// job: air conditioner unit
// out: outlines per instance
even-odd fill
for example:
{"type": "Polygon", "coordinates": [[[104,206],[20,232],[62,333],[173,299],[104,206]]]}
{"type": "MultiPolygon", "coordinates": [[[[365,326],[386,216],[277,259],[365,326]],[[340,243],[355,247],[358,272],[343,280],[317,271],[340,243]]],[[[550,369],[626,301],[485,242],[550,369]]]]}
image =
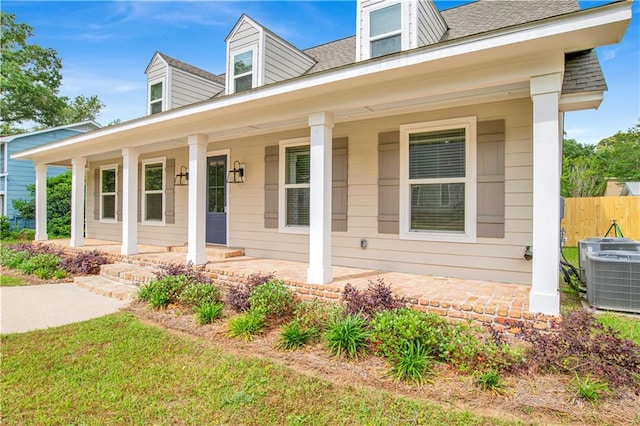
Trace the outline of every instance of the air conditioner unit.
{"type": "Polygon", "coordinates": [[[627,312],[640,313],[640,252],[634,251],[602,251],[597,253],[587,253],[586,283],[587,287],[587,298],[590,305],[596,308],[627,312]]]}
{"type": "Polygon", "coordinates": [[[640,242],[629,238],[599,237],[601,238],[589,238],[578,242],[579,253],[578,262],[582,283],[586,283],[587,255],[589,253],[595,253],[605,251],[619,250],[640,252],[640,242]]]}

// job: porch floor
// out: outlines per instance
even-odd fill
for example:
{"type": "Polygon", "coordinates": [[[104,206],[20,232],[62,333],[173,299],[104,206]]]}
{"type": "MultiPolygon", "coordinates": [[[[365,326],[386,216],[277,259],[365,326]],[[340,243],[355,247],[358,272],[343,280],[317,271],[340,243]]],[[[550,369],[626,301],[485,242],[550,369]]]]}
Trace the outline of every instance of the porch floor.
{"type": "MultiPolygon", "coordinates": [[[[208,261],[206,269],[221,285],[234,285],[253,273],[273,273],[287,283],[304,299],[315,297],[326,299],[338,299],[347,282],[358,288],[366,288],[369,282],[383,279],[398,296],[403,296],[416,309],[432,312],[454,319],[465,319],[481,323],[493,323],[505,328],[516,327],[518,321],[532,321],[537,328],[548,328],[557,318],[529,312],[529,299],[530,287],[523,285],[487,281],[393,272],[337,266],[333,267],[334,282],[324,285],[311,285],[306,283],[307,263],[244,256],[242,250],[213,246],[207,246],[208,261]]],[[[84,247],[70,249],[68,238],[43,242],[75,251],[99,250],[108,254],[116,261],[152,265],[185,263],[185,250],[145,245],[139,245],[139,255],[120,256],[120,242],[86,239],[84,247]]]]}

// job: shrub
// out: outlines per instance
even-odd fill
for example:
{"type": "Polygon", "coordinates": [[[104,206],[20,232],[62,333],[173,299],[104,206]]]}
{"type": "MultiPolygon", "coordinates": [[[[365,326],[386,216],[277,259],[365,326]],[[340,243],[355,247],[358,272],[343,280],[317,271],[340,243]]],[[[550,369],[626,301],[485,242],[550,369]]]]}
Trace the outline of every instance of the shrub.
{"type": "Polygon", "coordinates": [[[398,356],[407,344],[418,343],[427,350],[437,360],[443,360],[447,359],[451,338],[451,325],[435,314],[424,313],[408,308],[404,308],[391,311],[385,311],[377,313],[372,322],[373,334],[372,339],[376,345],[377,354],[393,359],[398,356]]]}
{"type": "Polygon", "coordinates": [[[141,287],[138,293],[138,298],[148,303],[156,309],[168,306],[171,303],[176,303],[179,295],[188,284],[189,286],[189,279],[184,276],[165,276],[164,278],[146,284],[141,287]]]}
{"type": "Polygon", "coordinates": [[[394,297],[389,285],[385,284],[383,278],[379,278],[376,282],[369,281],[367,289],[360,291],[348,283],[345,286],[342,298],[346,305],[347,314],[355,314],[359,313],[368,318],[372,318],[376,312],[396,309],[404,307],[406,304],[403,299],[399,299],[394,297]]]}
{"type": "Polygon", "coordinates": [[[107,257],[103,254],[96,250],[85,252],[77,253],[79,254],[64,257],[60,263],[60,266],[66,271],[72,274],[83,274],[81,275],[98,274],[100,271],[100,266],[108,263],[107,257]]]}
{"type": "Polygon", "coordinates": [[[198,307],[204,304],[212,304],[220,302],[221,298],[220,291],[214,284],[202,283],[188,283],[177,297],[177,301],[181,304],[187,307],[198,307]]]}
{"type": "Polygon", "coordinates": [[[481,389],[499,392],[504,386],[501,380],[500,373],[494,369],[490,369],[482,372],[478,371],[474,374],[474,381],[481,389]]]}
{"type": "Polygon", "coordinates": [[[227,294],[227,302],[231,308],[238,312],[247,311],[250,307],[249,298],[253,289],[258,286],[262,285],[274,279],[275,277],[273,273],[263,274],[259,273],[255,273],[248,276],[246,283],[243,286],[230,288],[227,294]]]}
{"type": "Polygon", "coordinates": [[[169,276],[173,277],[178,276],[186,277],[193,282],[213,284],[213,280],[205,272],[205,265],[197,267],[190,262],[186,264],[178,264],[160,265],[160,271],[155,273],[159,280],[169,276]]]}
{"type": "Polygon", "coordinates": [[[330,325],[325,335],[328,347],[331,353],[337,356],[345,355],[349,358],[355,358],[359,355],[365,353],[368,345],[371,333],[367,328],[367,320],[359,314],[336,318],[330,325]]]}
{"type": "Polygon", "coordinates": [[[230,319],[228,324],[229,328],[229,335],[233,337],[240,337],[249,340],[254,336],[262,332],[266,324],[264,316],[257,312],[248,311],[230,319]]]}
{"type": "Polygon", "coordinates": [[[224,304],[220,302],[206,302],[196,307],[196,317],[199,324],[202,325],[209,324],[218,319],[222,316],[222,312],[224,307],[224,304]]]}
{"type": "Polygon", "coordinates": [[[532,329],[526,338],[532,343],[532,347],[528,354],[531,358],[542,370],[567,372],[573,375],[587,376],[589,374],[607,382],[610,387],[628,386],[637,390],[640,385],[640,346],[629,340],[620,338],[614,330],[605,326],[589,312],[582,310],[573,312],[563,320],[557,333],[542,333],[532,329]]]}
{"type": "Polygon", "coordinates": [[[18,269],[23,272],[29,274],[35,274],[41,278],[46,279],[51,278],[59,267],[60,263],[60,258],[52,254],[38,254],[27,259],[18,266],[18,269]]]}
{"type": "Polygon", "coordinates": [[[285,318],[291,316],[294,306],[294,299],[292,294],[282,280],[273,279],[263,284],[254,287],[249,297],[250,310],[261,313],[265,318],[270,318],[274,319],[285,318]]]}
{"type": "Polygon", "coordinates": [[[0,215],[0,239],[4,239],[9,237],[11,233],[10,230],[10,223],[8,217],[4,215],[0,215]]]}
{"type": "Polygon", "coordinates": [[[0,248],[0,264],[5,267],[13,269],[16,269],[31,256],[30,252],[25,250],[18,250],[4,246],[0,248]]]}
{"type": "Polygon", "coordinates": [[[284,325],[280,334],[278,346],[282,349],[290,350],[298,349],[306,344],[317,334],[317,330],[313,328],[306,328],[299,319],[295,319],[284,325]]]}
{"type": "Polygon", "coordinates": [[[412,381],[420,384],[424,382],[425,377],[431,370],[431,350],[416,339],[411,341],[405,341],[402,345],[396,356],[392,360],[392,373],[398,381],[412,381]]]}
{"type": "Polygon", "coordinates": [[[315,299],[309,302],[302,302],[297,304],[294,310],[294,318],[299,321],[301,326],[304,328],[312,328],[320,332],[325,330],[335,318],[344,316],[344,309],[341,305],[324,303],[317,299],[315,299]]]}

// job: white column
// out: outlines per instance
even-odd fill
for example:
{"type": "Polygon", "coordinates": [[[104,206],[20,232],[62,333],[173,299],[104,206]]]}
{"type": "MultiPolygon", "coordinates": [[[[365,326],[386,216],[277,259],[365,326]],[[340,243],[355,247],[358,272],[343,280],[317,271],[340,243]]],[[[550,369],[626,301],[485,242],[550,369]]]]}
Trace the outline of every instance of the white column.
{"type": "Polygon", "coordinates": [[[136,149],[132,148],[122,148],[123,162],[123,168],[122,172],[123,182],[122,186],[123,190],[122,197],[123,197],[122,224],[122,239],[121,254],[126,255],[138,254],[138,225],[137,221],[138,215],[138,160],[139,154],[136,149]]]}
{"type": "Polygon", "coordinates": [[[81,247],[85,245],[84,235],[85,211],[85,174],[86,158],[82,157],[74,157],[72,160],[72,183],[71,206],[71,232],[70,247],[81,247]]]}
{"type": "Polygon", "coordinates": [[[533,103],[533,242],[532,288],[530,294],[530,311],[553,315],[559,315],[559,276],[560,244],[559,240],[560,224],[560,182],[562,133],[559,109],[559,99],[562,82],[562,74],[557,73],[531,78],[531,95],[533,103]]]}
{"type": "Polygon", "coordinates": [[[35,164],[35,223],[36,226],[35,241],[44,241],[48,239],[47,230],[47,168],[46,164],[35,164]]]}
{"type": "Polygon", "coordinates": [[[188,135],[189,155],[188,209],[188,247],[186,261],[195,264],[203,264],[207,262],[206,247],[206,190],[207,171],[206,156],[208,139],[207,135],[202,134],[188,135]]]}
{"type": "Polygon", "coordinates": [[[310,170],[310,213],[309,252],[309,266],[307,279],[310,284],[324,284],[333,281],[331,262],[331,242],[332,159],[332,129],[334,125],[333,114],[325,112],[311,114],[309,118],[310,134],[310,153],[311,157],[310,170]]]}

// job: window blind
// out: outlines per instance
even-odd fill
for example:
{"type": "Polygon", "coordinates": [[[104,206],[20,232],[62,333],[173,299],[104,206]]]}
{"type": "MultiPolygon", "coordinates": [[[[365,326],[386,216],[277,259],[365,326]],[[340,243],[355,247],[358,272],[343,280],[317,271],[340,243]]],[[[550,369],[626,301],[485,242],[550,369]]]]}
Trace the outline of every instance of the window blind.
{"type": "Polygon", "coordinates": [[[409,179],[431,179],[442,178],[465,177],[465,129],[460,129],[413,134],[409,136],[409,179]]]}

